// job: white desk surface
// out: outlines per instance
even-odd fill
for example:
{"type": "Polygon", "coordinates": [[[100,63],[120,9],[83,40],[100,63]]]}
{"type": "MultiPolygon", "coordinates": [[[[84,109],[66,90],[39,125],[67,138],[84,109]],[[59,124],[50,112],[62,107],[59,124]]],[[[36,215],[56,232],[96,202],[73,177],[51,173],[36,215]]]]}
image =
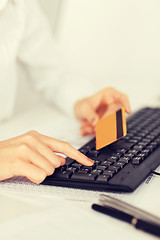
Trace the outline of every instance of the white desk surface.
{"type": "MultiPolygon", "coordinates": [[[[40,240],[45,239],[87,239],[98,239],[98,238],[115,240],[118,239],[124,239],[149,240],[158,238],[135,229],[130,225],[126,223],[96,212],[91,209],[92,203],[97,202],[98,198],[100,192],[94,192],[85,190],[71,189],[38,185],[33,184],[28,181],[16,179],[11,181],[8,180],[0,183],[0,238],[4,240],[20,240],[36,239],[40,240]]],[[[48,106],[42,104],[14,117],[11,121],[5,122],[0,125],[0,130],[1,140],[21,134],[32,129],[56,138],[68,141],[74,146],[78,148],[90,139],[87,137],[83,138],[79,136],[78,122],[61,115],[58,111],[54,111],[48,106]]],[[[160,192],[159,188],[160,184],[160,177],[154,176],[139,187],[135,192],[127,194],[110,194],[142,208],[160,217],[160,192]]],[[[158,105],[154,102],[145,105],[158,105]]],[[[136,104],[137,110],[141,105],[136,104]]]]}

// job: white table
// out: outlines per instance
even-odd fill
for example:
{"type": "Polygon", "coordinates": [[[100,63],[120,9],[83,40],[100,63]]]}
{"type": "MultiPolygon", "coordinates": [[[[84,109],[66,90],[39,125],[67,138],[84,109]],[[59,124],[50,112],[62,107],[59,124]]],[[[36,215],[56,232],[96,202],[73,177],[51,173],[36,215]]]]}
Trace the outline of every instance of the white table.
{"type": "MultiPolygon", "coordinates": [[[[9,181],[0,184],[0,213],[0,238],[4,240],[14,239],[18,240],[39,239],[39,240],[46,239],[99,239],[97,238],[117,240],[118,239],[137,239],[144,240],[159,239],[141,231],[135,230],[132,226],[128,224],[96,212],[91,209],[91,204],[98,201],[99,192],[87,191],[45,186],[37,186],[28,182],[25,184],[21,184],[15,180],[15,184],[9,181]]],[[[57,111],[52,109],[48,106],[42,104],[14,117],[11,121],[5,122],[0,125],[1,140],[12,137],[33,129],[52,137],[68,141],[77,148],[89,140],[89,137],[83,138],[79,136],[79,124],[74,120],[62,115],[57,111]]],[[[160,178],[155,176],[151,180],[149,184],[145,183],[138,188],[134,193],[121,195],[111,194],[130,202],[160,216],[160,192],[159,190],[160,178]]],[[[153,101],[145,105],[154,105],[158,103],[153,101]]],[[[141,107],[137,103],[136,108],[141,107]]]]}

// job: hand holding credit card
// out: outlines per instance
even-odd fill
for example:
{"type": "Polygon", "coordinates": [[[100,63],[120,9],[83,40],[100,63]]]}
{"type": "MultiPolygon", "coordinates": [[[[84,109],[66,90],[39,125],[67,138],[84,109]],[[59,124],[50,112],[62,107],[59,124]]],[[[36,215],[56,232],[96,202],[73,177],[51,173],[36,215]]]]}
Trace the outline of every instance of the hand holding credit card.
{"type": "Polygon", "coordinates": [[[122,108],[117,111],[107,115],[99,120],[98,121],[96,124],[96,150],[98,150],[108,145],[122,137],[126,135],[127,133],[126,125],[125,112],[124,108],[122,108]]]}

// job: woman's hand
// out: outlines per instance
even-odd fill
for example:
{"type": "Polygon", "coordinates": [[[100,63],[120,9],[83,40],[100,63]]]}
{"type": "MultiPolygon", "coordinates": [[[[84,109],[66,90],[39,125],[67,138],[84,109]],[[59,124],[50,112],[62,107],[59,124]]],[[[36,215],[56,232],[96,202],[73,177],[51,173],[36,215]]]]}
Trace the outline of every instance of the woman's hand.
{"type": "Polygon", "coordinates": [[[81,123],[80,131],[81,135],[85,135],[94,134],[95,132],[95,125],[98,119],[102,117],[111,112],[116,111],[121,107],[123,106],[125,109],[126,113],[130,113],[130,106],[128,98],[126,95],[120,92],[113,88],[105,88],[92,96],[81,100],[77,101],[74,108],[75,115],[76,117],[81,123]]]}
{"type": "Polygon", "coordinates": [[[70,145],[69,143],[51,138],[41,134],[35,131],[30,131],[30,132],[14,138],[0,142],[0,181],[14,176],[26,176],[30,180],[35,183],[40,183],[49,175],[53,174],[55,169],[65,164],[65,158],[56,154],[57,153],[62,153],[67,156],[75,160],[84,165],[89,166],[93,165],[93,161],[89,159],[84,155],[70,145]]]}

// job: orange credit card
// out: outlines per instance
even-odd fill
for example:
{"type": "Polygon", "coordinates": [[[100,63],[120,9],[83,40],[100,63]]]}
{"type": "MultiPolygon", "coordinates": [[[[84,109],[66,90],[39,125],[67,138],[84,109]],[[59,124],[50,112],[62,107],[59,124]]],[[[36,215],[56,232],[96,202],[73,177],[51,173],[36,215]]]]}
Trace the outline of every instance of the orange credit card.
{"type": "Polygon", "coordinates": [[[117,111],[107,115],[96,122],[96,150],[98,150],[114,142],[127,134],[126,121],[125,116],[125,112],[124,108],[122,108],[117,111]]]}

